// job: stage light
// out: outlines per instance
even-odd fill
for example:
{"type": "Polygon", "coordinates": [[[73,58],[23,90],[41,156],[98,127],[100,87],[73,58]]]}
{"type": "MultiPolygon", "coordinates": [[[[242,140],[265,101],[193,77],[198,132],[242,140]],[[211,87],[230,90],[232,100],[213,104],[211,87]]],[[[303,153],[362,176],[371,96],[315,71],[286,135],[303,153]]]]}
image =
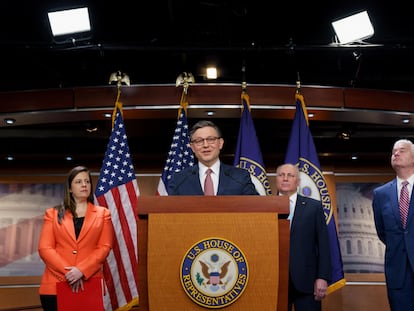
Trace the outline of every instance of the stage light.
{"type": "Polygon", "coordinates": [[[362,42],[362,40],[368,39],[374,35],[374,29],[366,10],[361,12],[332,22],[332,26],[336,34],[337,39],[339,40],[339,44],[348,44],[358,42],[362,42]]]}
{"type": "Polygon", "coordinates": [[[89,15],[89,11],[87,7],[83,7],[79,8],[67,9],[56,11],[52,11],[48,12],[48,17],[52,34],[56,41],[68,41],[68,39],[75,40],[82,40],[90,38],[91,34],[91,24],[89,15]]]}
{"type": "Polygon", "coordinates": [[[206,78],[209,79],[217,79],[217,68],[215,67],[209,67],[207,68],[206,69],[206,78]]]}
{"type": "Polygon", "coordinates": [[[4,121],[6,124],[11,125],[15,124],[16,120],[17,119],[9,118],[5,118],[4,121]]]}

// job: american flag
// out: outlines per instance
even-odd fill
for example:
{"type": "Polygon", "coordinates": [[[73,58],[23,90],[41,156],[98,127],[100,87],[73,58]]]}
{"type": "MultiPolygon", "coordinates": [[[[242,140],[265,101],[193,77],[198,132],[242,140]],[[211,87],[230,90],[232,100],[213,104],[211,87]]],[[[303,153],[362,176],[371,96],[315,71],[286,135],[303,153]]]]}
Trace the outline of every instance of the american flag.
{"type": "Polygon", "coordinates": [[[188,123],[186,115],[186,108],[187,104],[181,102],[179,110],[179,114],[175,131],[168,156],[158,185],[157,194],[165,196],[168,195],[167,190],[169,181],[171,177],[174,172],[178,172],[187,167],[194,165],[194,156],[192,151],[190,147],[190,141],[188,123]]]}
{"type": "Polygon", "coordinates": [[[109,311],[119,309],[128,310],[139,303],[138,282],[137,221],[137,199],[139,191],[129,150],[127,138],[122,116],[122,104],[117,102],[114,111],[114,121],[112,131],[103,162],[95,192],[95,204],[110,208],[115,235],[113,247],[104,265],[104,275],[108,293],[105,297],[105,310],[109,311]]]}

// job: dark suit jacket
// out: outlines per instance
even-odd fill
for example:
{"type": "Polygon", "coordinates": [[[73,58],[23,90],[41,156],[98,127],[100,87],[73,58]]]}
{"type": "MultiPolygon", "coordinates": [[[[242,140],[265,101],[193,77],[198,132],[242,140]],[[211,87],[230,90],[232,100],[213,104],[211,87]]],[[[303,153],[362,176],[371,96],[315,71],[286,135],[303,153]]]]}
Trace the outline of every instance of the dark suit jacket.
{"type": "Polygon", "coordinates": [[[313,293],[314,289],[314,283],[317,278],[326,279],[329,283],[332,274],[330,249],[328,229],[323,212],[323,209],[320,202],[311,198],[298,195],[294,214],[291,225],[290,240],[290,245],[289,268],[291,280],[298,291],[306,293],[313,293]]]}
{"type": "MultiPolygon", "coordinates": [[[[220,168],[219,182],[217,195],[258,195],[254,185],[251,180],[250,174],[246,170],[221,163],[220,168]]],[[[173,174],[171,179],[169,182],[167,191],[169,195],[204,195],[200,182],[199,175],[199,168],[197,164],[195,166],[187,168],[177,173],[173,174]]]]}
{"type": "MultiPolygon", "coordinates": [[[[407,267],[407,255],[412,267],[414,267],[414,230],[404,230],[401,224],[397,190],[397,180],[395,179],[375,189],[373,193],[373,203],[374,219],[377,232],[379,239],[386,245],[385,260],[385,274],[388,287],[393,289],[402,287],[407,267]]],[[[410,206],[407,221],[406,228],[413,228],[414,225],[413,220],[414,207],[413,196],[411,196],[410,206]]]]}

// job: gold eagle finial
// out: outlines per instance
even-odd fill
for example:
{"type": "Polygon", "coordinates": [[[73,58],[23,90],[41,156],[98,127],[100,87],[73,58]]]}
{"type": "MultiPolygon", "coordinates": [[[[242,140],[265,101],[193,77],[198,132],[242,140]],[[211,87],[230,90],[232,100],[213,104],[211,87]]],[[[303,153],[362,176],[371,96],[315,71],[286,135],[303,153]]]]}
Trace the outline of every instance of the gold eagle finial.
{"type": "Polygon", "coordinates": [[[123,84],[130,86],[130,79],[128,75],[120,71],[116,71],[116,72],[111,73],[109,80],[109,84],[113,84],[115,81],[119,89],[123,84]]]}
{"type": "Polygon", "coordinates": [[[176,87],[183,85],[185,95],[186,94],[190,83],[195,83],[195,80],[193,75],[190,73],[184,72],[178,76],[176,80],[176,87]]]}

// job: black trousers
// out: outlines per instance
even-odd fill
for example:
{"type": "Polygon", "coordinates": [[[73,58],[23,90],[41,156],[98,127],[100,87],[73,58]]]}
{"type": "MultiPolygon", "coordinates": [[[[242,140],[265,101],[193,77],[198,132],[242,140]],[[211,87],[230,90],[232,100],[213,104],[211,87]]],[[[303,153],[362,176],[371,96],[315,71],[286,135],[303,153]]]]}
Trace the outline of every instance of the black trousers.
{"type": "Polygon", "coordinates": [[[40,299],[42,307],[44,311],[57,311],[57,296],[55,295],[40,295],[40,299]]]}
{"type": "Polygon", "coordinates": [[[314,299],[314,293],[305,293],[297,291],[289,277],[288,298],[288,311],[292,311],[292,305],[295,311],[321,311],[322,306],[321,302],[314,299]]]}

